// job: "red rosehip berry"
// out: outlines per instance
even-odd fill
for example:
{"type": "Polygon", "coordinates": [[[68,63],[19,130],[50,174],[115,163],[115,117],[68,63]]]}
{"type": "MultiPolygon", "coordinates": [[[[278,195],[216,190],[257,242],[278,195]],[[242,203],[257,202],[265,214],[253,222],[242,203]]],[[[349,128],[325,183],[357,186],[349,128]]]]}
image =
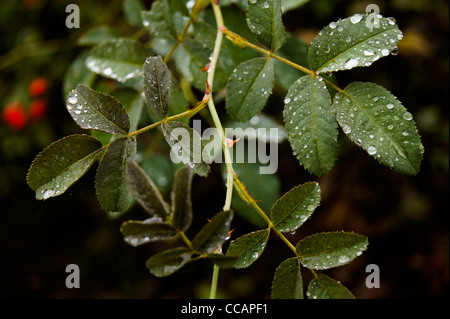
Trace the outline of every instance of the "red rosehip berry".
{"type": "Polygon", "coordinates": [[[26,113],[24,109],[22,104],[18,102],[11,102],[4,108],[2,112],[2,116],[3,120],[8,126],[17,131],[21,129],[26,125],[27,119],[26,113]]]}
{"type": "Polygon", "coordinates": [[[46,93],[46,92],[48,88],[48,81],[44,78],[35,78],[30,84],[28,90],[29,88],[29,94],[32,96],[38,96],[43,94],[46,93]]]}
{"type": "Polygon", "coordinates": [[[34,120],[40,120],[44,118],[47,112],[47,101],[42,99],[36,99],[38,100],[33,100],[30,104],[29,109],[29,113],[30,117],[34,120]]]}

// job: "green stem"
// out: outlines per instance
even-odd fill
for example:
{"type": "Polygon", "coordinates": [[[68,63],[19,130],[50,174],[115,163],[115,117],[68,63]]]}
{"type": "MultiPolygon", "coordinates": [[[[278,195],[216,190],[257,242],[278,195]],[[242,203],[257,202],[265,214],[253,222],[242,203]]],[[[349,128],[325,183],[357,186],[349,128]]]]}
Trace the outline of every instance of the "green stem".
{"type": "Polygon", "coordinates": [[[191,15],[189,19],[189,20],[182,31],[182,32],[177,38],[177,40],[170,50],[168,54],[166,55],[164,59],[164,63],[167,63],[170,58],[180,43],[183,41],[186,34],[189,28],[193,21],[193,17],[191,15]]]}
{"type": "Polygon", "coordinates": [[[212,299],[216,299],[217,284],[218,280],[219,272],[219,266],[215,264],[213,268],[212,283],[211,282],[210,297],[208,298],[212,299]]]}

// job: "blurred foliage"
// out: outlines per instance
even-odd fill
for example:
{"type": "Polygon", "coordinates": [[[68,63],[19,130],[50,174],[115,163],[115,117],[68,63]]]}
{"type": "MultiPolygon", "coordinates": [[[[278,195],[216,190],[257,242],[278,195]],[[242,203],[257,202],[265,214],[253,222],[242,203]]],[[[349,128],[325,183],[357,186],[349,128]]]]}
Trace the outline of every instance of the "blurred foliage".
{"type": "MultiPolygon", "coordinates": [[[[154,278],[143,265],[147,257],[161,250],[171,243],[132,248],[123,241],[119,228],[123,221],[132,218],[141,219],[144,213],[138,207],[120,216],[109,217],[101,211],[92,187],[93,173],[88,173],[64,196],[43,202],[37,201],[25,181],[26,170],[37,153],[52,142],[66,135],[80,132],[63,106],[67,89],[62,86],[66,71],[77,72],[77,68],[69,69],[70,64],[90,45],[104,38],[133,35],[138,29],[125,21],[138,19],[123,9],[121,0],[108,2],[77,0],[81,13],[81,29],[67,29],[64,25],[66,0],[3,0],[0,9],[0,69],[1,73],[0,110],[3,114],[10,103],[21,103],[26,118],[24,126],[14,128],[3,115],[0,126],[0,191],[1,205],[0,240],[2,297],[25,298],[207,298],[211,276],[211,263],[200,263],[168,278],[154,278]],[[68,290],[65,286],[65,266],[71,263],[79,264],[81,271],[81,289],[68,290]],[[46,90],[37,97],[29,93],[30,83],[37,78],[44,78],[48,83],[46,90]],[[46,116],[36,117],[30,108],[37,98],[46,100],[46,116]]],[[[345,284],[358,298],[432,298],[448,296],[449,259],[448,216],[449,129],[448,120],[449,91],[448,2],[444,0],[426,1],[377,1],[382,15],[395,17],[405,37],[399,44],[399,55],[381,60],[369,70],[358,68],[336,75],[336,81],[343,87],[355,79],[379,83],[395,94],[415,117],[426,150],[420,173],[414,177],[398,174],[378,164],[353,146],[345,136],[340,136],[341,149],[337,165],[328,175],[317,179],[322,188],[322,200],[314,219],[302,226],[302,232],[290,236],[293,242],[313,232],[341,229],[367,235],[370,243],[368,251],[346,267],[330,270],[329,275],[345,284]],[[381,268],[381,289],[365,288],[365,265],[376,263],[381,268]]],[[[265,257],[246,270],[224,270],[220,271],[218,298],[268,298],[274,270],[289,252],[283,243],[273,239],[266,248],[265,257]]],[[[321,28],[330,22],[364,10],[369,1],[315,0],[285,14],[283,20],[287,29],[309,43],[321,28]]],[[[216,165],[207,180],[195,176],[193,187],[194,230],[198,230],[213,213],[220,210],[224,191],[221,166],[216,165]]],[[[301,183],[315,179],[300,167],[287,142],[280,144],[277,176],[282,193],[301,183]]],[[[167,194],[172,182],[166,178],[177,170],[161,154],[141,164],[167,194]]],[[[110,92],[115,89],[113,82],[82,73],[79,81],[96,81],[96,89],[110,92]]],[[[254,226],[236,216],[232,224],[236,237],[254,230],[254,226]]],[[[161,143],[161,135],[146,135],[139,138],[143,152],[161,143]]],[[[269,106],[267,111],[280,118],[279,111],[269,106]]],[[[152,1],[144,1],[144,8],[149,9],[152,1]]]]}

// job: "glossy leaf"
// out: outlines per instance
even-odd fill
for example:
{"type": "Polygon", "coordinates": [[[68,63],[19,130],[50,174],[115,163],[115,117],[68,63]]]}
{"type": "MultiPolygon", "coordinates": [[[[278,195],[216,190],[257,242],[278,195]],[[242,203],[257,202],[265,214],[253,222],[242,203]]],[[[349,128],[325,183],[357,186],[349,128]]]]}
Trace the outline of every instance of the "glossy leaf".
{"type": "Polygon", "coordinates": [[[181,247],[173,249],[164,251],[155,255],[151,257],[147,260],[146,265],[150,272],[154,275],[158,277],[163,277],[171,275],[185,265],[191,259],[192,253],[190,249],[181,247]]]}
{"type": "Polygon", "coordinates": [[[147,103],[150,107],[160,118],[164,118],[167,114],[170,106],[170,72],[160,56],[146,58],[143,68],[144,91],[147,103]]]}
{"type": "Polygon", "coordinates": [[[354,233],[338,232],[330,232],[328,233],[320,233],[309,236],[299,241],[296,247],[296,251],[301,258],[301,263],[306,267],[312,269],[327,269],[343,265],[348,263],[361,254],[367,248],[368,242],[366,237],[354,233]]]}
{"type": "Polygon", "coordinates": [[[336,22],[331,22],[327,27],[323,28],[312,42],[309,51],[309,62],[312,69],[318,73],[325,72],[332,72],[340,70],[347,70],[355,67],[368,66],[382,57],[387,56],[396,48],[398,41],[402,38],[402,34],[393,19],[385,18],[381,18],[365,13],[367,14],[357,14],[345,19],[341,19],[336,22]]]}
{"type": "Polygon", "coordinates": [[[338,132],[337,125],[333,111],[330,96],[322,78],[318,77],[313,78],[309,76],[304,76],[294,83],[288,92],[285,99],[284,116],[285,126],[292,149],[302,165],[306,168],[313,174],[319,176],[327,174],[334,165],[337,157],[337,142],[338,132]]]}
{"type": "Polygon", "coordinates": [[[245,268],[251,265],[254,261],[258,259],[262,253],[267,243],[270,233],[268,229],[264,229],[247,234],[240,237],[232,241],[231,242],[226,254],[227,256],[234,257],[239,257],[234,264],[234,268],[245,268]]]}
{"type": "Polygon", "coordinates": [[[344,286],[330,277],[323,274],[317,274],[317,278],[313,278],[309,284],[307,293],[308,299],[355,299],[351,292],[344,286]]]}
{"type": "Polygon", "coordinates": [[[215,253],[213,254],[206,254],[206,257],[212,262],[217,265],[221,268],[230,268],[234,267],[234,264],[238,261],[239,257],[233,256],[229,256],[222,254],[215,253]]]}
{"type": "Polygon", "coordinates": [[[200,135],[190,127],[180,122],[173,121],[168,123],[162,123],[161,128],[166,140],[171,147],[172,148],[171,155],[172,160],[180,160],[185,164],[189,165],[193,169],[195,173],[201,176],[205,176],[209,173],[210,167],[205,161],[206,154],[202,154],[204,146],[200,135]]]}
{"type": "Polygon", "coordinates": [[[151,216],[156,215],[165,221],[170,211],[169,205],[165,202],[161,194],[150,178],[138,164],[133,160],[129,158],[126,173],[126,178],[129,189],[136,200],[151,216]]]}
{"type": "Polygon", "coordinates": [[[372,83],[354,82],[347,86],[342,93],[337,93],[333,101],[336,111],[336,116],[340,126],[346,135],[381,163],[406,174],[418,174],[424,150],[412,116],[400,102],[389,91],[378,85],[372,83]]]}
{"type": "Polygon", "coordinates": [[[84,84],[88,85],[92,81],[96,74],[89,70],[85,64],[85,61],[88,55],[88,52],[84,51],[74,59],[68,68],[64,76],[63,85],[63,91],[64,97],[67,97],[71,90],[75,90],[78,84],[84,84]]]}
{"type": "Polygon", "coordinates": [[[276,269],[272,285],[272,299],[303,299],[303,287],[300,263],[298,257],[293,257],[282,262],[278,268],[276,269]]]}
{"type": "Polygon", "coordinates": [[[123,137],[115,140],[111,143],[101,161],[97,170],[95,187],[100,204],[105,211],[112,212],[122,212],[128,208],[131,197],[127,185],[126,176],[128,159],[134,159],[136,152],[136,142],[135,138],[127,138],[123,137]]]}
{"type": "Polygon", "coordinates": [[[247,9],[247,22],[250,29],[258,40],[259,41],[273,52],[277,51],[284,43],[286,35],[285,29],[281,17],[282,13],[281,8],[281,0],[274,0],[270,1],[264,0],[255,0],[253,1],[249,1],[247,9]]]}
{"type": "Polygon", "coordinates": [[[137,221],[131,220],[122,224],[120,230],[124,238],[125,242],[135,247],[141,245],[151,242],[155,241],[171,239],[177,235],[176,231],[169,225],[165,223],[149,221],[137,221]]]}
{"type": "Polygon", "coordinates": [[[120,39],[103,42],[93,48],[90,52],[86,60],[87,67],[92,71],[108,78],[114,79],[120,82],[126,82],[133,78],[139,78],[142,74],[142,66],[147,56],[150,55],[148,50],[140,43],[134,40],[123,38],[125,39],[120,39]]]}
{"type": "Polygon", "coordinates": [[[193,170],[188,166],[184,166],[177,171],[175,175],[171,196],[172,205],[170,213],[173,227],[182,231],[184,231],[188,229],[192,221],[192,212],[191,189],[193,177],[193,170]]]}
{"type": "Polygon", "coordinates": [[[314,182],[310,182],[295,187],[281,197],[273,206],[271,212],[271,219],[275,228],[283,232],[290,232],[294,231],[304,223],[312,214],[319,204],[320,198],[320,188],[318,183],[314,182]]]}
{"type": "Polygon", "coordinates": [[[227,85],[226,106],[228,114],[234,119],[243,122],[247,121],[263,110],[268,98],[272,92],[274,81],[273,61],[269,58],[255,58],[242,63],[235,69],[230,77],[227,85]]]}
{"type": "Polygon", "coordinates": [[[192,245],[194,249],[200,252],[205,253],[211,253],[222,246],[229,236],[228,233],[230,229],[230,225],[233,217],[232,211],[222,211],[214,216],[196,235],[192,240],[192,245]]]}
{"type": "Polygon", "coordinates": [[[113,134],[126,134],[129,132],[130,124],[129,118],[124,108],[118,100],[109,95],[95,91],[86,86],[87,85],[79,84],[76,89],[71,91],[67,99],[66,106],[67,109],[74,120],[81,128],[98,130],[113,134]]]}
{"type": "Polygon", "coordinates": [[[130,127],[129,131],[132,132],[137,130],[142,113],[144,107],[145,99],[142,95],[141,92],[137,92],[130,88],[122,88],[109,93],[114,97],[124,106],[129,117],[130,121],[130,127]]]}
{"type": "Polygon", "coordinates": [[[70,135],[53,143],[41,152],[34,160],[29,170],[27,177],[27,183],[36,193],[36,198],[40,200],[60,195],[66,191],[69,187],[85,174],[85,173],[92,165],[101,153],[102,149],[102,145],[100,141],[90,136],[84,135],[70,135]]]}
{"type": "Polygon", "coordinates": [[[102,42],[112,40],[119,38],[119,35],[116,30],[111,27],[107,25],[99,25],[101,26],[91,28],[81,36],[78,40],[78,45],[96,45],[102,42]]]}

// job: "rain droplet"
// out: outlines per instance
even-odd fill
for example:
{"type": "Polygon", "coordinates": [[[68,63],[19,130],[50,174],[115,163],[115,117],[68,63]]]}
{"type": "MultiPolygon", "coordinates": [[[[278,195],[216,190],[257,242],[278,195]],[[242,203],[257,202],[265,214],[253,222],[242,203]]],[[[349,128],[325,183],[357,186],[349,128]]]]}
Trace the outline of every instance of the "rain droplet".
{"type": "Polygon", "coordinates": [[[389,50],[387,49],[382,49],[381,53],[384,57],[385,56],[389,55],[389,50]]]}
{"type": "Polygon", "coordinates": [[[358,23],[360,20],[361,22],[361,20],[363,16],[360,14],[356,14],[350,17],[350,19],[351,23],[354,24],[358,23]]]}
{"type": "Polygon", "coordinates": [[[338,260],[340,264],[341,263],[345,263],[349,261],[349,257],[345,255],[341,255],[343,256],[340,256],[338,260]]]}
{"type": "Polygon", "coordinates": [[[370,56],[374,55],[374,51],[371,49],[367,49],[369,50],[364,50],[363,52],[365,56],[370,56]]]}
{"type": "Polygon", "coordinates": [[[337,24],[335,22],[331,22],[329,25],[331,29],[332,27],[332,29],[336,28],[337,24]]]}
{"type": "Polygon", "coordinates": [[[410,119],[411,121],[413,117],[411,113],[407,112],[406,111],[403,115],[403,119],[404,119],[409,121],[410,119]]]}
{"type": "Polygon", "coordinates": [[[267,8],[265,9],[269,8],[269,4],[270,3],[266,2],[263,4],[263,8],[267,8]]]}
{"type": "Polygon", "coordinates": [[[44,198],[42,199],[47,199],[55,194],[55,191],[50,189],[49,189],[45,191],[42,196],[44,198]]]}
{"type": "Polygon", "coordinates": [[[389,109],[393,109],[394,108],[394,104],[393,103],[389,103],[385,106],[389,109]]]}
{"type": "Polygon", "coordinates": [[[345,64],[345,68],[348,69],[350,69],[358,65],[358,60],[356,59],[349,59],[345,64]]]}
{"type": "Polygon", "coordinates": [[[291,101],[290,97],[286,97],[284,100],[284,104],[285,102],[286,104],[290,102],[291,101]]]}
{"type": "Polygon", "coordinates": [[[342,127],[344,133],[347,134],[351,133],[351,127],[349,125],[345,124],[343,124],[342,127]]]}
{"type": "Polygon", "coordinates": [[[367,150],[367,152],[371,155],[373,155],[377,153],[377,149],[373,146],[369,146],[367,150]]]}
{"type": "Polygon", "coordinates": [[[406,131],[403,131],[402,134],[403,136],[407,136],[410,134],[406,131]]]}
{"type": "Polygon", "coordinates": [[[392,124],[388,126],[388,129],[391,130],[394,128],[394,124],[393,126],[392,124]]]}
{"type": "Polygon", "coordinates": [[[73,97],[69,97],[68,102],[72,104],[74,104],[78,102],[78,99],[76,97],[72,96],[73,97]]]}

